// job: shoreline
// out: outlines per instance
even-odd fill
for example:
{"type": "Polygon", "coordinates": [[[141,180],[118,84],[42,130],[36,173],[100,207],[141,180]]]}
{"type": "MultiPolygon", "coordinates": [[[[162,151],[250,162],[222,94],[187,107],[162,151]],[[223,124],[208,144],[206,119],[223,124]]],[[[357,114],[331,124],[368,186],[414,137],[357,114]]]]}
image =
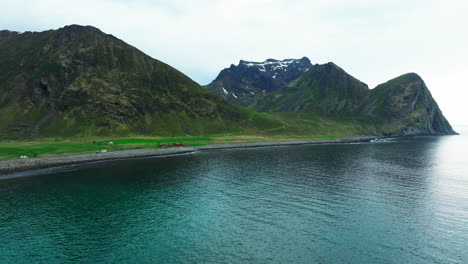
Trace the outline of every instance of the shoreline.
{"type": "Polygon", "coordinates": [[[99,162],[107,162],[132,159],[157,157],[161,157],[179,154],[184,154],[207,150],[248,148],[282,146],[305,145],[334,144],[344,144],[364,142],[369,142],[377,137],[364,136],[366,137],[345,137],[341,139],[331,140],[301,140],[279,141],[258,142],[246,143],[235,143],[217,144],[195,147],[182,147],[162,149],[139,149],[116,151],[98,154],[94,153],[78,154],[71,154],[49,157],[22,159],[12,159],[0,160],[0,176],[7,176],[15,173],[63,167],[89,164],[99,162]]]}

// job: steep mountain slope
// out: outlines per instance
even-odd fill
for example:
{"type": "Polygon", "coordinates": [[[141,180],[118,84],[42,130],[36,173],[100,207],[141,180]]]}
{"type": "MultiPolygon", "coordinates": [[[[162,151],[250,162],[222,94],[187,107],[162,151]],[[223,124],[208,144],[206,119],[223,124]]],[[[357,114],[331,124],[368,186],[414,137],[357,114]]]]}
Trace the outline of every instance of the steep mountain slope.
{"type": "Polygon", "coordinates": [[[421,77],[414,73],[409,73],[396,78],[378,86],[371,90],[369,100],[366,104],[366,108],[362,111],[362,115],[370,116],[383,123],[381,126],[382,132],[386,134],[395,135],[442,134],[456,134],[447,120],[442,113],[439,107],[421,77]]]}
{"type": "Polygon", "coordinates": [[[325,115],[343,115],[347,116],[355,114],[360,106],[362,101],[368,97],[369,91],[368,86],[345,72],[343,69],[332,63],[328,63],[323,65],[315,65],[311,67],[309,71],[305,73],[298,79],[294,81],[285,87],[258,100],[251,106],[254,110],[266,112],[270,111],[283,112],[319,112],[325,115]]]}
{"type": "MultiPolygon", "coordinates": [[[[220,98],[210,93],[186,76],[169,66],[148,56],[124,42],[93,27],[72,25],[56,30],[20,33],[0,30],[0,137],[57,136],[86,136],[139,134],[146,135],[175,135],[212,133],[230,131],[238,131],[246,127],[252,127],[250,118],[258,116],[247,110],[227,104],[220,98]]],[[[261,120],[266,126],[275,121],[261,120]]]]}
{"type": "Polygon", "coordinates": [[[454,134],[453,130],[443,115],[421,78],[414,74],[407,74],[379,86],[373,90],[332,63],[312,66],[307,58],[279,61],[270,59],[262,63],[241,61],[239,65],[223,70],[215,81],[207,87],[211,90],[222,95],[230,102],[270,113],[259,113],[228,103],[220,97],[211,93],[172,67],[150,57],[122,41],[95,28],[74,25],[55,30],[22,33],[0,30],[0,138],[57,137],[77,136],[82,137],[143,135],[156,136],[204,135],[221,133],[240,134],[291,135],[350,135],[375,134],[398,135],[431,134],[454,134]]]}
{"type": "Polygon", "coordinates": [[[397,136],[404,135],[435,135],[456,134],[442,113],[422,79],[415,73],[406,74],[378,86],[371,90],[363,83],[348,74],[340,68],[332,63],[322,65],[315,65],[306,73],[302,77],[283,88],[260,99],[252,105],[254,110],[269,112],[314,112],[325,116],[348,117],[358,120],[367,120],[368,126],[374,126],[377,134],[397,136]]]}
{"type": "Polygon", "coordinates": [[[228,68],[222,70],[215,80],[207,86],[207,89],[216,94],[221,96],[231,103],[246,106],[250,105],[253,101],[271,92],[278,90],[299,77],[312,66],[308,58],[304,57],[301,59],[293,59],[279,60],[269,59],[263,62],[240,61],[238,66],[232,65],[228,68]]]}
{"type": "MultiPolygon", "coordinates": [[[[363,122],[377,134],[390,135],[425,135],[456,134],[442,113],[422,79],[417,74],[407,74],[394,79],[371,90],[367,85],[347,73],[332,62],[323,65],[317,64],[312,66],[296,79],[283,86],[255,98],[247,104],[239,100],[227,100],[233,103],[246,105],[254,110],[262,112],[311,113],[327,118],[342,118],[363,122]]],[[[245,79],[249,79],[250,75],[237,71],[236,79],[232,79],[230,87],[243,87],[245,79]]]]}

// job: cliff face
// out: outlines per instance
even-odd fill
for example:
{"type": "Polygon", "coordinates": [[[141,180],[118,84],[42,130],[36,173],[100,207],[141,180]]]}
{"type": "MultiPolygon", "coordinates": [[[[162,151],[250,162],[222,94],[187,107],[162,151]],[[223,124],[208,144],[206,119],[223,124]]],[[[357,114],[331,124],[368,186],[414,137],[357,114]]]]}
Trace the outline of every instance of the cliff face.
{"type": "MultiPolygon", "coordinates": [[[[333,63],[313,65],[296,79],[281,87],[267,92],[258,97],[253,98],[253,102],[245,104],[254,110],[262,112],[279,112],[314,113],[327,118],[344,118],[361,122],[370,127],[379,135],[395,136],[410,135],[445,135],[456,134],[442,113],[422,79],[415,73],[406,74],[380,85],[373,89],[369,89],[367,85],[350,75],[333,63]]],[[[230,86],[235,87],[241,85],[244,78],[243,72],[238,72],[236,79],[231,80],[230,86]]],[[[235,104],[244,104],[239,100],[227,100],[235,104]]]]}
{"type": "Polygon", "coordinates": [[[396,78],[378,86],[370,92],[370,96],[365,108],[361,114],[373,117],[378,120],[384,121],[382,128],[382,132],[387,135],[449,135],[456,134],[447,120],[444,116],[421,77],[414,73],[409,73],[396,78]]]}
{"type": "Polygon", "coordinates": [[[300,78],[284,88],[261,99],[254,105],[254,109],[260,111],[293,112],[316,112],[324,116],[345,117],[367,122],[370,126],[374,126],[378,134],[390,136],[427,135],[452,135],[456,133],[444,116],[421,77],[413,73],[403,75],[378,86],[371,90],[363,83],[348,74],[343,70],[332,63],[322,65],[315,65],[300,78]]]}

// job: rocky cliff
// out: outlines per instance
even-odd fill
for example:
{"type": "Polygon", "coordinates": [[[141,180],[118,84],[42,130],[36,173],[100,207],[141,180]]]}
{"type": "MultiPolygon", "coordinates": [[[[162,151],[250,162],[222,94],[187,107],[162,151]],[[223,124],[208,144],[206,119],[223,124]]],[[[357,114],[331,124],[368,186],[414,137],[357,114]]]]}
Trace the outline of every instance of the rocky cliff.
{"type": "MultiPolygon", "coordinates": [[[[331,63],[312,65],[301,74],[295,70],[294,76],[299,76],[288,83],[273,89],[268,90],[260,96],[254,97],[250,101],[230,100],[227,92],[225,97],[232,103],[246,105],[254,110],[262,112],[315,113],[324,117],[353,119],[373,128],[376,134],[389,136],[410,135],[441,135],[456,134],[444,116],[421,77],[414,73],[406,74],[371,89],[365,84],[347,73],[341,68],[335,64],[331,63]]],[[[230,79],[229,87],[245,87],[245,80],[250,80],[249,74],[244,75],[243,71],[237,71],[235,79],[230,79]]]]}
{"type": "Polygon", "coordinates": [[[230,103],[246,106],[248,106],[256,100],[287,85],[287,84],[296,79],[306,72],[312,65],[308,58],[304,57],[301,59],[293,59],[279,60],[269,59],[263,62],[254,62],[241,60],[237,66],[233,65],[221,71],[217,77],[213,82],[206,86],[208,90],[222,97],[230,103]]]}
{"type": "Polygon", "coordinates": [[[362,111],[362,115],[369,116],[383,123],[381,128],[383,133],[387,135],[447,135],[456,134],[447,120],[442,113],[437,103],[432,96],[426,85],[420,76],[414,73],[409,73],[396,78],[378,86],[371,90],[369,99],[366,103],[365,107],[362,111]]]}

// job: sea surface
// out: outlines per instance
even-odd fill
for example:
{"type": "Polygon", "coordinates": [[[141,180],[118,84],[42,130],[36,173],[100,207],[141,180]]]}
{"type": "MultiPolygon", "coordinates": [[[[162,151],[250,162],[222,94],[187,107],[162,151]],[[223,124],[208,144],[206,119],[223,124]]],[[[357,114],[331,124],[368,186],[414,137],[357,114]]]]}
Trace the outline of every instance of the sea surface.
{"type": "Polygon", "coordinates": [[[312,145],[205,151],[186,155],[89,165],[81,168],[42,171],[42,175],[0,180],[0,263],[277,263],[468,263],[468,136],[456,136],[395,139],[377,143],[312,145]]]}

